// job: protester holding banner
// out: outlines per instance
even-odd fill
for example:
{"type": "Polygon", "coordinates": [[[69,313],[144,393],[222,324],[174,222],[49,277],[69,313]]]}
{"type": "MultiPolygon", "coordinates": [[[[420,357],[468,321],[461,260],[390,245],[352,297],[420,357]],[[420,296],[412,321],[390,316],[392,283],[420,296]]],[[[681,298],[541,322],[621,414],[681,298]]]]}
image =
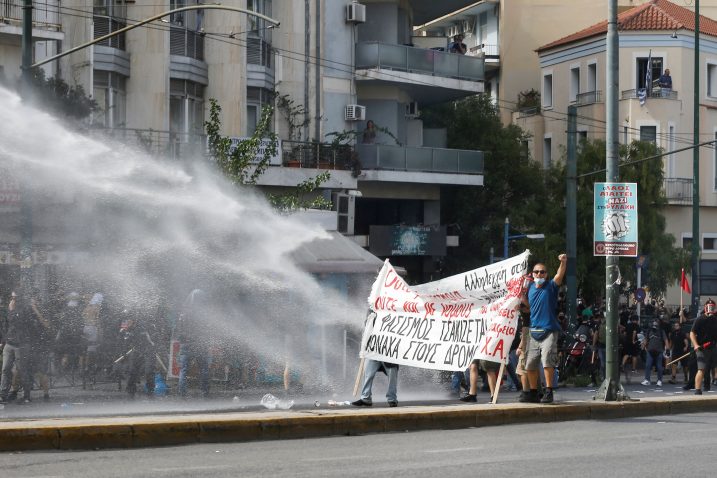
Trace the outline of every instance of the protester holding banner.
{"type": "Polygon", "coordinates": [[[562,253],[559,257],[560,264],[556,274],[552,280],[547,280],[547,269],[544,263],[538,263],[533,266],[532,272],[534,280],[528,287],[527,298],[530,309],[531,326],[530,331],[531,339],[526,361],[526,368],[531,392],[520,401],[529,402],[552,403],[554,399],[553,394],[555,368],[558,364],[557,348],[559,335],[561,330],[557,317],[557,310],[558,290],[563,280],[566,269],[567,255],[562,253]],[[538,395],[538,369],[541,364],[544,372],[546,389],[541,400],[538,395]]]}
{"type": "Polygon", "coordinates": [[[375,375],[380,371],[384,373],[388,376],[388,387],[386,395],[389,407],[398,407],[397,392],[398,364],[394,364],[377,361],[369,359],[365,359],[364,370],[364,379],[360,399],[350,403],[355,406],[372,406],[372,385],[375,375]]]}

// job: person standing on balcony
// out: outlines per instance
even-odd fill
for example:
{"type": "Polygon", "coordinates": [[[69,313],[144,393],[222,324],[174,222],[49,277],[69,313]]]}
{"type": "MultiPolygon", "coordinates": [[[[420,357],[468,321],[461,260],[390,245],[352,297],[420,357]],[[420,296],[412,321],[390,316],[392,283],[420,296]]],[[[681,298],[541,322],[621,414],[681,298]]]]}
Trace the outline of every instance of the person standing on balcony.
{"type": "Polygon", "coordinates": [[[449,52],[461,54],[465,55],[467,51],[467,47],[465,43],[463,43],[463,35],[459,34],[454,36],[454,40],[449,46],[449,52]]]}
{"type": "Polygon", "coordinates": [[[659,77],[658,83],[661,89],[661,97],[669,97],[672,90],[672,79],[670,75],[670,69],[665,69],[664,73],[659,77]]]}
{"type": "Polygon", "coordinates": [[[375,125],[372,120],[368,120],[365,128],[363,132],[362,143],[365,144],[375,144],[377,130],[375,125]]]}

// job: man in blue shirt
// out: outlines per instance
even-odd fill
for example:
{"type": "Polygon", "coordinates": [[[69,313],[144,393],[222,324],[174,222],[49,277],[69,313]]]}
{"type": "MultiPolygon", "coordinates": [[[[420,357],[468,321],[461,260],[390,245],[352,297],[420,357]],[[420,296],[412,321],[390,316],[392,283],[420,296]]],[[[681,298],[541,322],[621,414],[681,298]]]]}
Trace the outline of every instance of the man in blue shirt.
{"type": "Polygon", "coordinates": [[[555,276],[552,280],[547,280],[547,267],[542,263],[535,264],[532,271],[534,281],[528,286],[527,299],[530,310],[530,332],[531,338],[527,354],[526,365],[526,370],[530,387],[530,392],[519,400],[526,402],[553,403],[554,372],[558,362],[557,345],[561,327],[557,317],[558,293],[565,274],[567,258],[566,254],[561,254],[559,258],[560,264],[555,276]],[[542,399],[538,399],[538,370],[541,363],[545,376],[546,389],[542,399]]]}

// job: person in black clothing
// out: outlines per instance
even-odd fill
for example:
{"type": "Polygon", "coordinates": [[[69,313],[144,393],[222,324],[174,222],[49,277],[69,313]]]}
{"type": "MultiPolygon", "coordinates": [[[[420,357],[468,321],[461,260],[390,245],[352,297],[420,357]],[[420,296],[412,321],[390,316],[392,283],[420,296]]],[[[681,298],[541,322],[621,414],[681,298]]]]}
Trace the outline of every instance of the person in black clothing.
{"type": "Polygon", "coordinates": [[[7,313],[2,325],[2,338],[3,352],[2,375],[0,381],[0,404],[8,401],[13,376],[13,367],[16,367],[19,378],[25,389],[25,398],[29,403],[32,378],[30,376],[30,387],[27,383],[28,370],[28,340],[31,333],[31,320],[32,310],[22,291],[18,292],[12,291],[7,313]]]}
{"type": "MultiPolygon", "coordinates": [[[[697,361],[697,372],[695,378],[695,394],[702,395],[702,385],[705,375],[709,373],[715,366],[715,356],[714,352],[717,341],[717,322],[715,302],[709,298],[705,305],[704,310],[705,314],[695,320],[690,335],[690,339],[694,349],[697,361]]],[[[706,379],[709,381],[709,374],[706,379]]]]}
{"type": "Polygon", "coordinates": [[[137,316],[131,314],[128,310],[124,310],[123,314],[126,318],[122,323],[120,332],[124,348],[126,351],[124,356],[127,361],[128,378],[126,390],[132,399],[135,395],[137,390],[137,384],[143,371],[149,397],[153,396],[155,385],[155,372],[156,350],[154,341],[152,337],[152,327],[139,320],[137,316]]]}
{"type": "Polygon", "coordinates": [[[467,54],[467,47],[465,43],[463,43],[463,35],[459,34],[454,36],[454,41],[449,46],[449,52],[454,53],[463,54],[467,54]]]}
{"type": "Polygon", "coordinates": [[[640,330],[639,323],[639,317],[636,315],[632,315],[626,327],[625,341],[623,345],[625,355],[623,356],[622,367],[627,383],[630,383],[630,376],[627,369],[627,363],[631,358],[633,374],[637,372],[637,361],[640,354],[640,344],[637,336],[640,330]]]}
{"type": "MultiPolygon", "coordinates": [[[[688,348],[688,339],[679,322],[675,322],[673,329],[669,336],[669,340],[671,347],[671,356],[673,360],[679,358],[687,352],[688,348]]],[[[688,359],[684,358],[678,362],[671,364],[671,377],[668,383],[675,384],[676,382],[676,376],[679,364],[683,369],[685,383],[688,383],[688,359]]]]}

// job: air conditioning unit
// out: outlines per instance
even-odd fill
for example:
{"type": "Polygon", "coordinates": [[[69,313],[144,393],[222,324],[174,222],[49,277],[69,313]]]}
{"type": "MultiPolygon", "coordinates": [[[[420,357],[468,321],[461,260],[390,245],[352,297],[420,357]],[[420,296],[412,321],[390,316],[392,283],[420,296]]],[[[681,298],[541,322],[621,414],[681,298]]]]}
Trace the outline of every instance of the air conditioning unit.
{"type": "Polygon", "coordinates": [[[332,193],[333,210],[337,212],[337,231],[343,234],[350,235],[354,235],[355,207],[355,202],[356,196],[343,193],[332,193]]]}
{"type": "Polygon", "coordinates": [[[411,118],[415,118],[419,116],[419,111],[418,102],[414,102],[407,103],[406,106],[406,112],[405,116],[411,118]]]}
{"type": "Polygon", "coordinates": [[[366,20],[366,6],[355,1],[350,4],[346,5],[346,23],[364,23],[366,20]]]}
{"type": "Polygon", "coordinates": [[[345,121],[361,121],[365,120],[365,107],[360,105],[350,104],[345,107],[345,121]]]}

